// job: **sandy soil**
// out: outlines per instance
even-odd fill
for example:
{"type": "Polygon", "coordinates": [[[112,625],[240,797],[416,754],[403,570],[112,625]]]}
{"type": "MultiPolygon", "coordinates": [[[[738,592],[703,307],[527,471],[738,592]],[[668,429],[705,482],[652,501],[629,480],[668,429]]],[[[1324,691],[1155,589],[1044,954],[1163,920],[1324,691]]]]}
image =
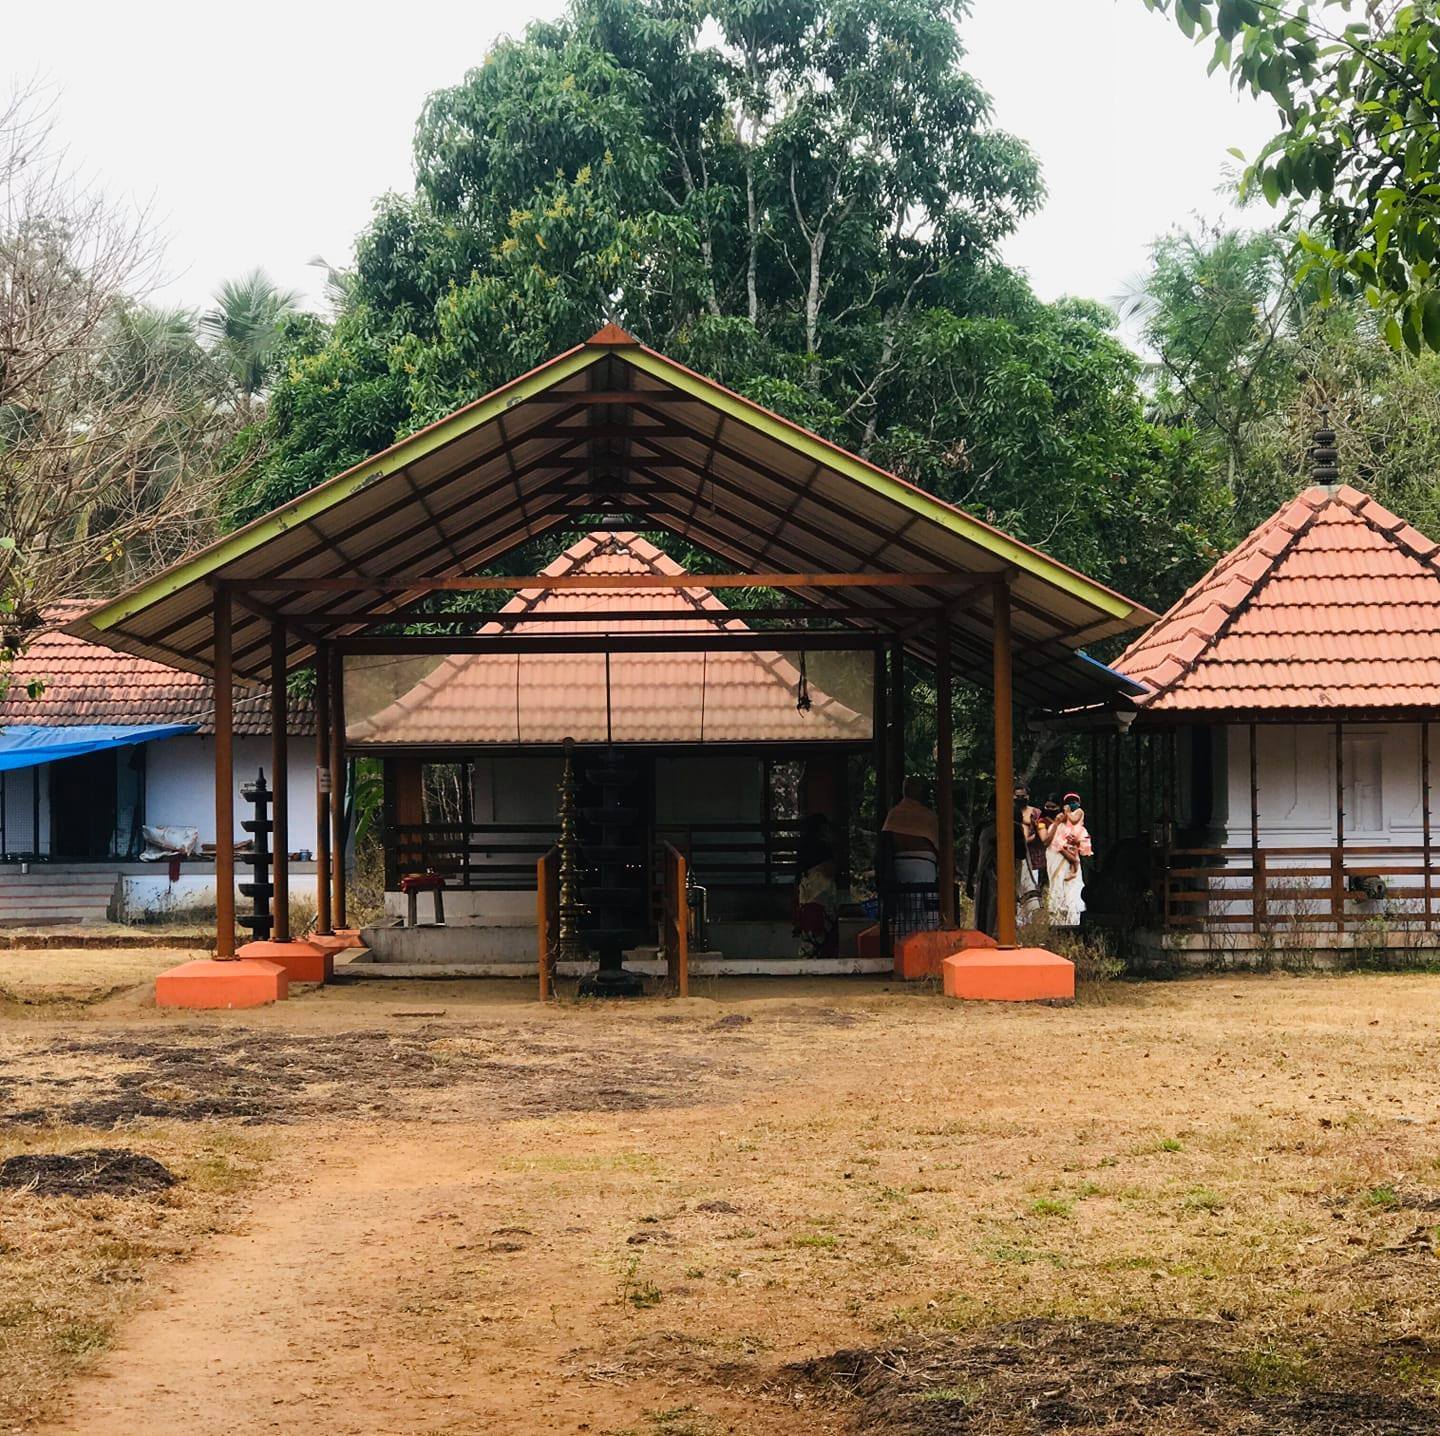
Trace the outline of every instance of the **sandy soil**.
{"type": "Polygon", "coordinates": [[[1102,990],[1070,1010],[963,1006],[874,983],[726,985],[719,996],[610,1009],[564,1003],[546,1011],[498,983],[337,987],[266,1011],[196,1022],[120,997],[54,1022],[31,1016],[0,1026],[0,1108],[33,1149],[51,1119],[107,1131],[102,1144],[139,1146],[154,1120],[170,1131],[245,1128],[272,1154],[251,1194],[215,1198],[216,1236],[191,1242],[192,1259],[148,1272],[118,1333],[46,1431],[433,1433],[576,1431],[653,1436],[846,1431],[1410,1431],[1439,1429],[1440,1132],[1433,1075],[1440,1002],[1435,978],[1222,978],[1102,990]],[[1126,1384],[1177,1319],[1187,1337],[1163,1337],[1176,1370],[1126,1384]],[[889,1379],[908,1360],[923,1379],[889,1379]]]}

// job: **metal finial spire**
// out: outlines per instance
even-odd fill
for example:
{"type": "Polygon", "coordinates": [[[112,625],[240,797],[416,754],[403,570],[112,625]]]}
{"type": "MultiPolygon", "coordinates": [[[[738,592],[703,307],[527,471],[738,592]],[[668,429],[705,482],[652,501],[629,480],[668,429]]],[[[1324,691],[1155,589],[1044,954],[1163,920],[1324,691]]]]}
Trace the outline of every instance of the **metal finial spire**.
{"type": "Polygon", "coordinates": [[[1319,411],[1320,426],[1316,429],[1310,454],[1313,482],[1318,486],[1333,487],[1339,483],[1340,477],[1338,462],[1337,436],[1329,424],[1329,407],[1322,405],[1319,411]]]}

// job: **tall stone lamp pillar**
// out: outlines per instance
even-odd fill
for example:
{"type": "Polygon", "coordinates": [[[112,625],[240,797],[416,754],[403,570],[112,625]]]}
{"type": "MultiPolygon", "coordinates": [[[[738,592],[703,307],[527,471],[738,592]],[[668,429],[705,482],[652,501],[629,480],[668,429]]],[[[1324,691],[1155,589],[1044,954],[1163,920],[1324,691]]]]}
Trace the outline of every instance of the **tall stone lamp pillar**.
{"type": "Polygon", "coordinates": [[[587,910],[580,898],[580,862],[576,804],[576,788],[573,760],[573,740],[567,739],[564,746],[564,765],[558,791],[559,849],[558,872],[558,925],[557,962],[583,962],[589,960],[589,954],[578,925],[587,910]]]}

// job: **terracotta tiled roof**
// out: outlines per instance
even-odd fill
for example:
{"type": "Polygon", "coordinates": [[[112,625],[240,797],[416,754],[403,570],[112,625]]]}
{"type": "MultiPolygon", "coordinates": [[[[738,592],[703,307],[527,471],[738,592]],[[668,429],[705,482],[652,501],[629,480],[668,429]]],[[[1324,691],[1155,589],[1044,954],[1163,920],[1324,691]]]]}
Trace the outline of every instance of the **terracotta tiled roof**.
{"type": "MultiPolygon", "coordinates": [[[[764,651],[660,654],[613,653],[607,662],[605,654],[473,655],[444,658],[417,680],[414,669],[391,662],[390,676],[411,675],[405,688],[366,718],[356,718],[361,682],[353,660],[347,671],[347,731],[351,742],[422,745],[444,743],[557,743],[569,736],[583,742],[692,742],[853,741],[867,738],[871,721],[811,684],[812,709],[802,713],[796,707],[799,670],[786,655],[764,651]]],[[[684,589],[524,590],[505,606],[505,612],[574,613],[574,622],[514,623],[510,631],[521,633],[749,631],[708,589],[698,586],[684,589]],[[588,616],[625,607],[675,612],[673,618],[620,622],[588,616]]],[[[683,567],[637,534],[599,532],[582,539],[545,570],[545,574],[684,574],[683,567]]],[[[386,679],[384,659],[370,670],[377,692],[386,679]]]]}
{"type": "Polygon", "coordinates": [[[1344,484],[1334,489],[1311,487],[1272,516],[1198,582],[1113,665],[1152,690],[1136,701],[1142,710],[1158,713],[1288,711],[1383,712],[1440,706],[1440,546],[1369,497],[1344,484]]]}
{"type": "MultiPolygon", "coordinates": [[[[145,725],[194,723],[202,733],[213,733],[213,705],[210,682],[199,676],[87,642],[58,630],[95,606],[92,602],[70,600],[55,605],[45,613],[45,627],[10,669],[10,686],[0,702],[0,726],[11,724],[69,727],[94,724],[145,725]],[[44,683],[42,695],[32,700],[25,691],[33,679],[44,683]]],[[[237,735],[268,735],[270,730],[267,694],[237,691],[234,725],[237,735]]],[[[292,701],[290,731],[298,735],[314,732],[311,705],[292,701]]]]}

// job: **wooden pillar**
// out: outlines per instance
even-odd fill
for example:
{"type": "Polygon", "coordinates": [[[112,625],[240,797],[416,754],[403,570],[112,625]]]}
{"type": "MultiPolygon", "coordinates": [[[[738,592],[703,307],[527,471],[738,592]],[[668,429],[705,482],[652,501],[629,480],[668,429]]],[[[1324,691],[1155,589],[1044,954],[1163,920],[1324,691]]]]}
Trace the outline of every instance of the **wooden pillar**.
{"type": "Polygon", "coordinates": [[[227,960],[235,956],[235,899],[233,729],[232,606],[230,592],[222,586],[215,590],[213,613],[215,788],[216,957],[227,960]]]}
{"type": "Polygon", "coordinates": [[[1107,777],[1109,781],[1111,807],[1114,817],[1114,834],[1117,840],[1124,835],[1124,818],[1122,800],[1121,770],[1123,759],[1123,739],[1117,731],[1107,735],[1108,749],[1107,757],[1108,765],[1107,777]]]}
{"type": "Polygon", "coordinates": [[[895,641],[890,648],[890,675],[889,788],[892,803],[903,797],[905,770],[906,695],[904,679],[904,645],[895,641]]]}
{"type": "Polygon", "coordinates": [[[1013,662],[1009,584],[1007,580],[995,584],[993,604],[993,661],[996,849],[997,937],[1001,948],[1016,946],[1017,912],[1016,856],[1014,839],[1013,704],[1012,684],[1013,662]]]}
{"type": "Polygon", "coordinates": [[[883,956],[890,956],[889,919],[886,899],[887,883],[883,868],[883,825],[891,803],[888,779],[889,751],[887,736],[889,712],[888,686],[888,668],[885,649],[877,645],[875,649],[872,704],[872,746],[874,809],[874,876],[878,913],[877,919],[881,935],[881,952],[883,956]]]}
{"type": "Polygon", "coordinates": [[[939,885],[939,920],[942,928],[953,928],[956,924],[953,717],[951,638],[949,617],[943,611],[936,624],[936,808],[939,825],[938,881],[939,885]]]}
{"type": "Polygon", "coordinates": [[[1423,885],[1425,928],[1429,930],[1432,918],[1432,889],[1431,876],[1432,842],[1430,766],[1430,725],[1427,719],[1420,724],[1423,867],[1423,885]]]}
{"type": "Polygon", "coordinates": [[[889,716],[888,673],[885,650],[877,646],[874,657],[872,737],[874,773],[875,811],[875,830],[878,835],[891,802],[888,779],[888,756],[889,748],[887,737],[889,716]]]}
{"type": "Polygon", "coordinates": [[[1252,893],[1252,932],[1258,933],[1265,924],[1268,916],[1267,909],[1265,859],[1261,852],[1258,797],[1258,739],[1257,726],[1253,721],[1248,727],[1252,893]]]}
{"type": "Polygon", "coordinates": [[[288,942],[291,938],[289,917],[288,736],[287,641],[283,623],[272,623],[270,639],[272,774],[272,931],[275,942],[288,942]]]}
{"type": "Polygon", "coordinates": [[[344,668],[342,654],[332,651],[332,672],[330,688],[331,729],[329,766],[332,784],[330,802],[331,838],[332,923],[338,930],[347,927],[346,898],[346,821],[345,808],[346,774],[344,742],[345,736],[344,668]]]}
{"type": "Polygon", "coordinates": [[[1337,720],[1334,731],[1335,751],[1336,843],[1332,860],[1331,887],[1332,915],[1335,919],[1337,932],[1344,932],[1345,902],[1344,854],[1345,833],[1343,723],[1337,720]]]}
{"type": "Polygon", "coordinates": [[[316,759],[316,882],[317,934],[332,935],[331,847],[330,810],[332,783],[330,768],[330,703],[331,659],[328,645],[319,645],[316,650],[313,667],[315,705],[316,759]]]}

